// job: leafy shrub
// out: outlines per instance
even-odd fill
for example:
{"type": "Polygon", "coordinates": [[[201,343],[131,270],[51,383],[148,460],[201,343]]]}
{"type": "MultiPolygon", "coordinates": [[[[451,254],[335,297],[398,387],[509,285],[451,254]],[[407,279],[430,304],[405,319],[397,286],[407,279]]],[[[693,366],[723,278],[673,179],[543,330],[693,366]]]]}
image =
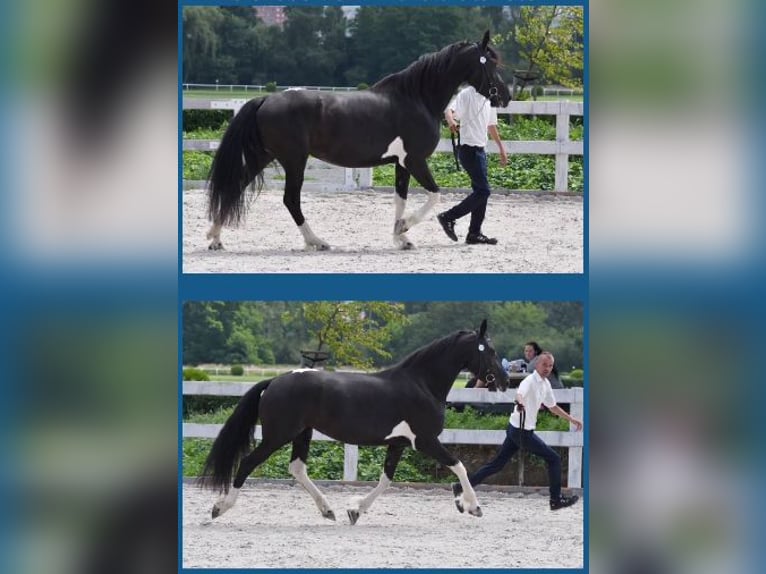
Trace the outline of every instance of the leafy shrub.
{"type": "Polygon", "coordinates": [[[243,376],[244,374],[244,367],[241,365],[232,365],[230,369],[230,372],[232,376],[243,376]]]}
{"type": "Polygon", "coordinates": [[[544,90],[542,86],[536,85],[534,87],[533,85],[531,92],[533,97],[537,98],[543,96],[544,94],[544,90]]]}
{"type": "Polygon", "coordinates": [[[182,115],[184,132],[191,132],[199,130],[220,130],[233,116],[233,110],[217,110],[191,109],[189,110],[184,110],[182,115]]]}
{"type": "Polygon", "coordinates": [[[209,152],[191,151],[183,151],[183,158],[184,163],[183,168],[183,178],[186,180],[207,180],[213,160],[213,154],[209,152]]]}
{"type": "Polygon", "coordinates": [[[267,82],[264,87],[264,90],[269,93],[272,93],[277,91],[277,86],[276,82],[272,81],[271,82],[267,82]]]}
{"type": "Polygon", "coordinates": [[[357,86],[356,89],[360,91],[365,90],[369,88],[369,86],[368,84],[364,82],[360,82],[357,86]]]}
{"type": "Polygon", "coordinates": [[[201,369],[193,368],[184,368],[183,371],[183,381],[209,381],[210,379],[208,373],[201,369]]]}

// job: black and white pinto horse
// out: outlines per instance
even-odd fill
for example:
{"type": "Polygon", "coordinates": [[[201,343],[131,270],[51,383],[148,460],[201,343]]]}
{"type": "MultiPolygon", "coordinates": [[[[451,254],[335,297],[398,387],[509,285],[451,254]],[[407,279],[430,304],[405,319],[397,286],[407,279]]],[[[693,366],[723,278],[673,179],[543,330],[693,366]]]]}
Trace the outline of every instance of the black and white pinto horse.
{"type": "Polygon", "coordinates": [[[348,168],[367,167],[396,162],[394,244],[403,249],[415,247],[404,233],[425,218],[439,201],[439,189],[426,162],[438,144],[442,114],[460,84],[468,83],[488,99],[492,106],[507,106],[510,96],[507,86],[497,71],[498,55],[489,45],[489,30],[479,43],[459,42],[422,57],[402,71],[387,76],[367,90],[349,94],[309,91],[287,91],[251,100],[242,107],[229,126],[215,155],[208,180],[209,214],[213,224],[207,236],[212,250],[223,249],[220,234],[223,225],[239,223],[248,207],[246,189],[257,180],[258,190],[263,186],[263,169],[275,160],[283,167],[285,176],[284,203],[303,236],[307,249],[327,250],[329,245],[313,233],[301,209],[301,192],[307,160],[310,155],[329,163],[348,168]],[[405,211],[410,175],[428,192],[427,202],[417,211],[405,218],[405,211]]]}
{"type": "Polygon", "coordinates": [[[388,449],[378,485],[352,508],[346,510],[353,525],[393,480],[396,468],[405,447],[409,446],[432,457],[452,471],[460,481],[463,491],[455,500],[458,510],[481,517],[481,510],[463,464],[442,445],[438,438],[443,429],[447,396],[459,372],[466,368],[484,380],[494,381],[502,392],[508,388],[508,379],[487,334],[486,319],[477,331],[459,331],[422,347],[391,368],[374,374],[334,372],[300,369],[256,384],[244,395],[214,441],[199,481],[204,486],[217,490],[221,495],[212,508],[212,517],[216,518],[233,506],[247,477],[274,452],[285,444],[292,442],[289,471],[313,498],[323,517],[336,520],[327,500],[307,475],[306,465],[313,428],[343,443],[370,446],[387,445],[388,449]],[[251,452],[254,430],[258,418],[261,422],[262,440],[251,452]]]}

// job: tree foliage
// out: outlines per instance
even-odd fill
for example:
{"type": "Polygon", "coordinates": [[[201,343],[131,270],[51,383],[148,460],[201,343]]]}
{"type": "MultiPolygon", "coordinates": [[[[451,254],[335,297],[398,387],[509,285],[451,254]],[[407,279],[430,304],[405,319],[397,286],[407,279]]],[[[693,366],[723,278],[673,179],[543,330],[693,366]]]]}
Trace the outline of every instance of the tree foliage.
{"type": "Polygon", "coordinates": [[[511,45],[518,58],[516,68],[527,73],[539,73],[538,83],[559,84],[573,88],[582,86],[584,55],[583,9],[579,7],[563,6],[524,6],[519,8],[514,21],[514,27],[503,37],[498,40],[501,45],[511,45]]]}
{"type": "Polygon", "coordinates": [[[347,19],[339,6],[286,6],[287,19],[283,28],[263,25],[251,7],[185,7],[183,14],[183,82],[188,83],[255,84],[263,85],[270,81],[280,85],[371,85],[387,75],[404,68],[420,56],[461,40],[478,41],[488,28],[508,70],[527,64],[530,56],[551,81],[577,81],[577,69],[582,70],[582,10],[578,8],[546,7],[556,11],[554,15],[528,7],[474,6],[360,6],[353,20],[347,19]],[[541,42],[545,44],[542,50],[533,51],[541,42]],[[549,16],[549,26],[543,26],[549,16]]]}
{"type": "Polygon", "coordinates": [[[510,359],[520,358],[526,341],[535,340],[544,348],[553,352],[561,371],[583,366],[583,307],[578,302],[420,302],[398,303],[372,302],[331,302],[186,302],[183,307],[183,361],[186,366],[204,363],[245,364],[300,364],[300,350],[322,350],[331,352],[331,365],[382,368],[400,360],[418,348],[457,330],[477,328],[484,318],[488,319],[490,333],[499,354],[510,359]]]}

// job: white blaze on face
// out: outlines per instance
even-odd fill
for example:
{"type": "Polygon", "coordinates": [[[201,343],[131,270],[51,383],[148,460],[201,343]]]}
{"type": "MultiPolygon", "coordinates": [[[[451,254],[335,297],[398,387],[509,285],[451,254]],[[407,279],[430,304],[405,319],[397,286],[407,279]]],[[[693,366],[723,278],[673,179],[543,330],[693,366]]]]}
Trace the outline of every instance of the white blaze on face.
{"type": "Polygon", "coordinates": [[[415,449],[415,441],[416,437],[409,425],[406,421],[402,421],[395,426],[392,430],[390,434],[385,437],[385,439],[388,439],[400,436],[404,437],[410,440],[413,449],[415,449]]]}
{"type": "Polygon", "coordinates": [[[402,139],[400,137],[396,137],[389,145],[387,149],[384,153],[382,157],[396,156],[399,164],[403,167],[405,167],[404,163],[407,154],[406,153],[402,139]]]}

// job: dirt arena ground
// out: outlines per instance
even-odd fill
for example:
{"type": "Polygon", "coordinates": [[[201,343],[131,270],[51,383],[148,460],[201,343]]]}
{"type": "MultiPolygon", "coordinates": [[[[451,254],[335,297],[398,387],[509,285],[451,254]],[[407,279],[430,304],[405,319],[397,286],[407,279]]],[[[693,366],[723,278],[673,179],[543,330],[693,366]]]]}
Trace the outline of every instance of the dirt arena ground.
{"type": "MultiPolygon", "coordinates": [[[[461,240],[455,244],[445,236],[435,218],[435,213],[407,233],[417,249],[405,252],[395,249],[392,239],[394,210],[393,191],[307,192],[303,194],[303,211],[314,232],[333,247],[329,252],[304,251],[302,238],[283,204],[281,190],[264,190],[252,205],[245,222],[237,228],[224,228],[221,237],[226,250],[215,252],[208,251],[209,242],[205,236],[210,226],[206,213],[206,197],[203,189],[194,189],[183,192],[183,272],[199,273],[583,273],[584,215],[582,196],[543,194],[492,194],[483,230],[486,235],[497,237],[500,244],[493,246],[470,246],[463,243],[468,224],[467,216],[458,222],[457,231],[461,240]]],[[[443,192],[438,212],[458,203],[466,193],[443,192]]],[[[412,191],[407,213],[421,206],[425,200],[424,192],[412,191]]]]}
{"type": "Polygon", "coordinates": [[[189,568],[582,568],[584,564],[584,502],[552,513],[548,508],[547,496],[481,490],[477,492],[484,515],[480,518],[458,513],[451,493],[445,486],[428,489],[392,486],[376,500],[370,510],[352,527],[344,510],[351,499],[365,495],[372,488],[346,485],[320,486],[339,519],[335,523],[322,518],[309,495],[299,485],[249,482],[242,490],[236,505],[224,515],[212,521],[209,513],[217,495],[187,484],[183,485],[183,567],[189,568]]]}

